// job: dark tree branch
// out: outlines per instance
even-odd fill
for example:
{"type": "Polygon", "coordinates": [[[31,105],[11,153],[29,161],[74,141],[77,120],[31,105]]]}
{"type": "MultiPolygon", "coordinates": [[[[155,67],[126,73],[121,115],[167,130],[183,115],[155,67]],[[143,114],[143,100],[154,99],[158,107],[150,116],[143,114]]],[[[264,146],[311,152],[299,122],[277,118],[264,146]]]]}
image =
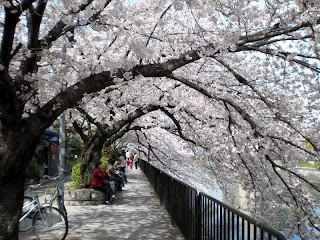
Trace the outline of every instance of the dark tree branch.
{"type": "Polygon", "coordinates": [[[84,143],[85,142],[89,139],[88,138],[85,134],[82,129],[76,121],[73,121],[73,126],[75,130],[79,135],[84,143]]]}
{"type": "MultiPolygon", "coordinates": [[[[150,40],[155,30],[158,25],[158,24],[157,22],[153,29],[149,37],[148,38],[147,43],[146,41],[146,46],[148,46],[150,40]]],[[[161,15],[160,18],[161,20],[163,17],[170,8],[171,8],[172,4],[170,4],[161,15]]]]}
{"type": "Polygon", "coordinates": [[[271,111],[273,111],[273,104],[268,100],[264,97],[262,93],[256,89],[254,87],[251,83],[242,76],[232,69],[226,62],[219,58],[213,58],[217,61],[231,72],[235,78],[239,82],[243,84],[248,86],[252,91],[258,95],[260,99],[264,102],[271,111]]]}
{"type": "Polygon", "coordinates": [[[36,0],[22,0],[18,6],[13,6],[12,4],[9,8],[4,6],[5,10],[5,16],[2,37],[0,55],[0,62],[3,66],[8,67],[11,59],[11,53],[13,46],[13,42],[16,26],[16,25],[19,21],[19,18],[23,11],[24,11],[31,6],[32,8],[32,3],[36,0]]]}
{"type": "Polygon", "coordinates": [[[160,108],[162,112],[163,112],[173,121],[177,128],[177,130],[179,134],[180,138],[181,138],[186,141],[190,142],[194,144],[196,144],[196,142],[192,140],[187,138],[183,135],[179,121],[175,118],[173,114],[172,114],[166,109],[162,107],[160,108]]]}
{"type": "Polygon", "coordinates": [[[87,120],[91,123],[95,125],[96,125],[97,129],[98,128],[102,135],[103,135],[107,134],[105,130],[105,126],[103,126],[100,122],[94,121],[96,120],[92,118],[83,108],[77,107],[76,108],[80,113],[84,114],[87,120]]]}
{"type": "Polygon", "coordinates": [[[280,166],[276,164],[275,164],[273,160],[271,159],[269,155],[265,155],[265,157],[271,164],[274,171],[278,177],[285,186],[288,191],[291,195],[297,207],[300,207],[300,205],[296,197],[292,191],[292,190],[288,185],[286,181],[284,179],[279,173],[276,168],[280,166]]]}
{"type": "MultiPolygon", "coordinates": [[[[302,22],[293,26],[280,28],[276,29],[269,29],[263,30],[259,32],[248,35],[242,36],[240,38],[237,45],[240,46],[250,43],[260,41],[264,41],[268,39],[282,35],[289,34],[289,33],[297,31],[301,29],[309,27],[309,28],[312,27],[312,23],[305,21],[307,22],[302,22]]],[[[320,19],[318,19],[319,23],[320,19]]]]}
{"type": "Polygon", "coordinates": [[[28,73],[33,73],[37,71],[36,69],[37,61],[38,63],[37,56],[38,56],[37,52],[40,48],[40,43],[38,39],[39,37],[40,27],[43,15],[44,12],[46,7],[47,1],[41,0],[40,0],[35,10],[32,6],[33,5],[30,6],[28,11],[27,12],[27,16],[28,38],[28,42],[27,47],[30,51],[31,53],[31,57],[29,57],[21,61],[21,67],[20,65],[21,75],[23,76],[28,73]]]}
{"type": "Polygon", "coordinates": [[[17,54],[23,45],[22,43],[19,43],[15,48],[10,55],[9,61],[11,61],[13,57],[17,54]]]}
{"type": "MultiPolygon", "coordinates": [[[[251,50],[260,52],[266,54],[274,56],[287,60],[287,57],[293,53],[287,52],[283,52],[275,53],[275,51],[271,49],[264,49],[252,47],[246,47],[243,49],[247,50],[251,50]]],[[[320,68],[313,67],[312,65],[304,61],[297,59],[293,59],[289,61],[291,61],[303,66],[317,73],[320,73],[320,68]]],[[[311,58],[319,60],[318,58],[310,56],[307,56],[300,54],[301,55],[297,55],[297,56],[305,58],[311,58]]]]}
{"type": "MultiPolygon", "coordinates": [[[[41,45],[43,48],[47,48],[51,46],[51,43],[60,37],[68,32],[73,32],[76,27],[81,26],[79,22],[75,24],[71,25],[69,25],[65,24],[62,20],[59,20],[55,25],[41,41],[41,45]]],[[[111,1],[112,0],[107,0],[103,8],[92,15],[89,19],[87,23],[87,25],[91,24],[94,20],[96,20],[104,9],[108,6],[111,1]]],[[[86,2],[79,6],[77,11],[75,11],[75,12],[71,10],[68,14],[75,14],[85,10],[93,1],[94,0],[89,0],[86,2]]]]}
{"type": "Polygon", "coordinates": [[[307,183],[308,184],[317,191],[320,192],[320,188],[311,182],[307,180],[307,179],[295,172],[283,166],[277,164],[273,161],[269,155],[266,155],[265,157],[275,170],[275,168],[277,168],[281,169],[295,176],[299,179],[307,183]]]}
{"type": "Polygon", "coordinates": [[[307,153],[313,156],[318,156],[318,155],[310,151],[309,150],[302,147],[294,143],[293,142],[280,137],[272,135],[267,135],[269,138],[278,140],[290,145],[307,153]]]}
{"type": "MultiPolygon", "coordinates": [[[[217,58],[214,58],[219,62],[231,72],[235,78],[236,79],[241,83],[251,88],[253,92],[257,94],[261,100],[265,103],[272,112],[275,112],[273,108],[273,104],[264,97],[260,91],[259,91],[250,84],[248,80],[247,80],[242,76],[236,72],[226,63],[222,60],[217,58]]],[[[311,144],[316,152],[319,152],[319,148],[318,148],[316,143],[315,143],[308,137],[300,131],[294,127],[290,121],[285,118],[278,112],[276,112],[275,115],[278,120],[283,122],[285,123],[296,132],[301,136],[308,142],[311,144]]],[[[303,149],[305,151],[309,153],[310,153],[310,151],[303,149]]],[[[290,141],[286,142],[292,145],[290,141]]],[[[302,149],[301,147],[298,148],[302,149]]],[[[311,154],[314,155],[316,154],[311,154]]]]}
{"type": "MultiPolygon", "coordinates": [[[[230,110],[227,104],[225,102],[224,105],[226,109],[229,113],[229,119],[228,130],[231,136],[231,137],[233,144],[234,147],[237,147],[237,142],[233,134],[233,132],[231,126],[231,124],[232,126],[234,121],[232,120],[230,110]]],[[[245,167],[248,171],[250,176],[251,182],[253,184],[254,188],[256,188],[255,179],[255,177],[248,165],[244,159],[241,155],[240,153],[237,153],[238,156],[241,161],[245,167]]]]}
{"type": "Polygon", "coordinates": [[[232,100],[220,97],[217,96],[198,85],[182,77],[179,77],[172,74],[168,74],[167,77],[178,81],[185,84],[185,85],[190,87],[196,90],[209,98],[216,99],[214,100],[221,101],[228,104],[234,108],[241,116],[246,122],[250,124],[251,127],[254,131],[256,136],[261,136],[261,134],[257,131],[258,127],[252,118],[245,110],[235,103],[232,100]]]}

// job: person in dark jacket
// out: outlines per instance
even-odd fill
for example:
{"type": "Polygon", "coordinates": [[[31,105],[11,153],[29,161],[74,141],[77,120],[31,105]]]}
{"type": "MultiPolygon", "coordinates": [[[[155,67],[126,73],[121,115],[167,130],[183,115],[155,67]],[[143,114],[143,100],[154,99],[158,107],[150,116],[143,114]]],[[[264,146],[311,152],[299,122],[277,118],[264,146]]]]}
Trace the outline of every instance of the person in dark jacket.
{"type": "Polygon", "coordinates": [[[125,160],[123,156],[120,156],[118,160],[114,163],[114,167],[115,171],[118,171],[118,173],[123,179],[124,180],[123,183],[124,184],[128,182],[127,179],[125,172],[125,160]]]}
{"type": "Polygon", "coordinates": [[[120,174],[115,170],[114,165],[114,163],[117,161],[111,160],[109,162],[109,166],[107,170],[106,171],[108,174],[110,181],[115,181],[116,192],[117,191],[122,191],[123,183],[124,181],[120,174]]]}
{"type": "Polygon", "coordinates": [[[103,173],[102,171],[103,167],[103,164],[100,160],[98,163],[97,161],[95,168],[93,172],[92,179],[92,184],[91,184],[93,189],[105,193],[106,199],[106,204],[110,204],[110,200],[112,199],[116,199],[115,195],[107,179],[108,178],[108,174],[107,171],[103,173]]]}

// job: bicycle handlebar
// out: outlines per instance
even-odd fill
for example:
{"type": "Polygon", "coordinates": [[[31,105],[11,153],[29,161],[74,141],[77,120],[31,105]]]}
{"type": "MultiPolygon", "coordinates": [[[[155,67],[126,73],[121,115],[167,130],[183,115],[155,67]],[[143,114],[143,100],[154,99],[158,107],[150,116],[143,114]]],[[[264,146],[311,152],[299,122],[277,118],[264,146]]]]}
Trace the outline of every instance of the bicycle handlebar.
{"type": "Polygon", "coordinates": [[[57,180],[59,178],[59,174],[58,173],[52,176],[46,175],[45,175],[40,178],[42,179],[57,180]]]}
{"type": "Polygon", "coordinates": [[[46,180],[46,179],[55,181],[59,179],[59,174],[56,174],[52,176],[47,175],[43,175],[40,179],[40,183],[36,184],[30,185],[27,187],[31,189],[31,190],[35,190],[41,187],[42,187],[42,185],[47,181],[43,181],[46,180]]]}
{"type": "Polygon", "coordinates": [[[35,190],[39,188],[41,185],[42,184],[33,184],[35,185],[29,185],[28,188],[32,189],[30,190],[35,190]]]}

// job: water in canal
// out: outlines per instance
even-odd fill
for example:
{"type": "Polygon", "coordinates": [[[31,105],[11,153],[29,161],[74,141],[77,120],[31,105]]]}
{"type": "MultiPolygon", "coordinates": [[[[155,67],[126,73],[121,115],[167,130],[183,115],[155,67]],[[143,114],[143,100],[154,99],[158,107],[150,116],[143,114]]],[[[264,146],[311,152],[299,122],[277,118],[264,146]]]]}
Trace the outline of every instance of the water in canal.
{"type": "MultiPolygon", "coordinates": [[[[227,194],[219,188],[213,189],[208,190],[207,194],[218,200],[219,200],[229,205],[246,213],[245,210],[247,206],[248,201],[246,192],[242,189],[240,185],[236,186],[228,186],[228,194],[227,194]]],[[[272,219],[270,219],[270,214],[262,215],[262,219],[267,220],[264,222],[273,222],[273,228],[283,233],[288,232],[288,222],[295,223],[298,221],[289,210],[284,208],[278,208],[272,216],[272,219]]],[[[308,180],[320,186],[320,172],[314,172],[308,176],[307,170],[306,172],[307,176],[308,180]]],[[[315,197],[320,206],[320,193],[311,188],[307,188],[311,194],[315,197]]],[[[291,237],[286,239],[293,240],[298,240],[302,238],[295,234],[291,237]]],[[[315,210],[320,214],[320,207],[315,210]]],[[[320,238],[313,238],[314,240],[320,238]]]]}

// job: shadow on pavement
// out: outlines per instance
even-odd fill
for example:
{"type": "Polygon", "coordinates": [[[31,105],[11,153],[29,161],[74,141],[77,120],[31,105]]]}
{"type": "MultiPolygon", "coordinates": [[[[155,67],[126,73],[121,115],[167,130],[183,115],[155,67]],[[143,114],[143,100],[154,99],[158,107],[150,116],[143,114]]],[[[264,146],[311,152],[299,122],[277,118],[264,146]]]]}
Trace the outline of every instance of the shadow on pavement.
{"type": "MultiPolygon", "coordinates": [[[[178,229],[172,226],[171,219],[163,206],[161,206],[158,198],[144,176],[140,169],[127,170],[129,183],[125,187],[126,190],[115,193],[118,199],[114,200],[113,205],[107,205],[103,204],[94,206],[67,206],[69,226],[69,231],[66,239],[74,240],[78,239],[105,240],[119,240],[123,239],[142,240],[154,240],[158,239],[165,240],[180,240],[184,239],[178,229]]],[[[19,239],[32,239],[29,232],[29,237],[21,235],[19,239]]]]}

